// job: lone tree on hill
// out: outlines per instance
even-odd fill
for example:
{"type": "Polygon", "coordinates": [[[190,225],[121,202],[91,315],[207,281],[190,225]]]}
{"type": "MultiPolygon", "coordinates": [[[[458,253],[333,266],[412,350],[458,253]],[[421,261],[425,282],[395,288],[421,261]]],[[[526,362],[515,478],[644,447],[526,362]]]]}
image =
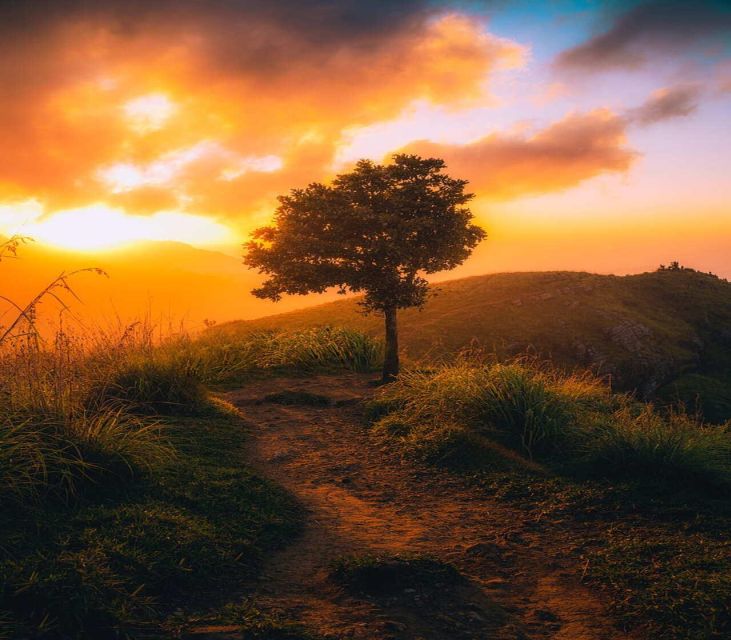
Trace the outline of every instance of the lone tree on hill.
{"type": "Polygon", "coordinates": [[[442,172],[446,164],[440,159],[401,154],[394,156],[392,164],[382,165],[366,160],[359,161],[353,171],[337,176],[331,185],[314,183],[280,198],[273,225],[257,229],[245,247],[244,264],[270,277],[253,294],[258,297],[279,300],[282,294],[320,293],[331,287],[338,287],[340,292],[364,292],[363,306],[367,310],[384,314],[386,343],[382,380],[391,381],[399,372],[397,309],[424,305],[429,286],[423,275],[453,268],[462,263],[487,234],[472,222],[473,217],[466,205],[474,194],[465,193],[466,181],[452,178],[442,172]]]}

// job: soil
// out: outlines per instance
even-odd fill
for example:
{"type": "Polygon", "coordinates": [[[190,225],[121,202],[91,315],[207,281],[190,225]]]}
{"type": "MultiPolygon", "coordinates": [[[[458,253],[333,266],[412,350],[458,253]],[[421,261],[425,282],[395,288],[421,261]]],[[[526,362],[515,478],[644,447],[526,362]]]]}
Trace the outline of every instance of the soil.
{"type": "MultiPolygon", "coordinates": [[[[429,640],[492,639],[619,640],[631,637],[616,628],[599,594],[581,583],[584,569],[566,544],[563,529],[486,494],[457,476],[405,459],[370,436],[359,405],[374,393],[371,375],[348,374],[335,377],[283,378],[260,381],[228,394],[226,398],[240,409],[251,428],[248,465],[292,492],[306,510],[305,532],[288,547],[269,558],[252,596],[259,608],[304,627],[315,636],[362,640],[429,640]],[[422,553],[455,566],[463,578],[458,584],[406,589],[394,595],[363,595],[338,585],[331,577],[332,563],[343,557],[422,553]],[[282,403],[289,396],[301,404],[282,403]],[[308,394],[320,399],[307,405],[308,394]]],[[[241,638],[235,627],[198,629],[198,637],[241,638]]]]}

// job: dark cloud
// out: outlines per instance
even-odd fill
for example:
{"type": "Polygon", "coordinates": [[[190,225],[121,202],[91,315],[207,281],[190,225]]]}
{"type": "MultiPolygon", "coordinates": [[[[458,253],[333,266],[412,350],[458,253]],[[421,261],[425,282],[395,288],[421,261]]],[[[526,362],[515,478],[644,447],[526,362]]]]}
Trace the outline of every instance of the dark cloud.
{"type": "Polygon", "coordinates": [[[625,119],[607,110],[601,109],[587,113],[571,115],[530,136],[491,135],[468,145],[441,144],[424,141],[412,143],[405,148],[405,152],[444,158],[451,172],[469,179],[471,188],[484,198],[499,200],[564,190],[600,174],[622,172],[630,168],[639,154],[625,146],[625,119]]]}
{"type": "Polygon", "coordinates": [[[635,68],[644,64],[652,53],[674,53],[691,49],[698,51],[715,45],[723,47],[731,36],[731,5],[725,0],[656,0],[641,3],[619,14],[607,29],[584,43],[561,53],[556,62],[557,67],[564,70],[591,71],[619,68],[635,68]]]}
{"type": "Polygon", "coordinates": [[[642,105],[627,112],[626,117],[629,122],[641,125],[650,125],[665,120],[689,116],[697,110],[702,91],[699,85],[680,85],[673,87],[659,90],[653,93],[642,105]]]}

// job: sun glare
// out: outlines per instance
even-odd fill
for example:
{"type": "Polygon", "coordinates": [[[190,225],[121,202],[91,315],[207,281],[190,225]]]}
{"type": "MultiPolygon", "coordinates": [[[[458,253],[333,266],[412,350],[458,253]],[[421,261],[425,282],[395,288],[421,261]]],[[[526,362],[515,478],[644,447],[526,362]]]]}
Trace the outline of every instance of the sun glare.
{"type": "Polygon", "coordinates": [[[177,212],[160,212],[150,216],[134,216],[103,205],[94,205],[84,208],[57,212],[46,218],[35,222],[26,230],[29,235],[44,243],[61,248],[82,251],[96,251],[114,249],[142,241],[160,241],[164,240],[184,242],[198,246],[224,244],[232,240],[231,230],[210,218],[177,212]]]}
{"type": "Polygon", "coordinates": [[[141,133],[146,133],[157,130],[163,127],[167,121],[176,111],[177,107],[165,94],[159,93],[151,93],[126,102],[123,107],[126,116],[132,128],[141,133]]]}

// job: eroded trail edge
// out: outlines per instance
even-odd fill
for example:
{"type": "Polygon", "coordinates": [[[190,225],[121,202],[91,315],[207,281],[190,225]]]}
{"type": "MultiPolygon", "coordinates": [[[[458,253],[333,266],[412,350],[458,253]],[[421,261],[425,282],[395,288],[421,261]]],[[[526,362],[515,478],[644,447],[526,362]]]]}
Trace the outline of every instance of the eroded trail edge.
{"type": "Polygon", "coordinates": [[[628,637],[614,627],[599,595],[581,584],[582,566],[564,550],[561,530],[467,485],[461,478],[407,461],[372,438],[360,415],[360,402],[374,394],[368,376],[353,374],[338,376],[265,380],[228,394],[228,399],[241,410],[251,427],[248,463],[258,472],[290,490],[306,509],[304,534],[289,547],[268,559],[254,596],[258,606],[325,637],[365,639],[555,638],[561,640],[613,640],[628,637]],[[371,554],[428,554],[456,566],[467,581],[458,588],[444,587],[443,597],[427,596],[411,589],[390,598],[358,597],[339,588],[329,577],[330,566],[339,558],[371,554]],[[284,404],[294,391],[324,397],[321,404],[308,404],[306,395],[294,404],[284,404]]]}

